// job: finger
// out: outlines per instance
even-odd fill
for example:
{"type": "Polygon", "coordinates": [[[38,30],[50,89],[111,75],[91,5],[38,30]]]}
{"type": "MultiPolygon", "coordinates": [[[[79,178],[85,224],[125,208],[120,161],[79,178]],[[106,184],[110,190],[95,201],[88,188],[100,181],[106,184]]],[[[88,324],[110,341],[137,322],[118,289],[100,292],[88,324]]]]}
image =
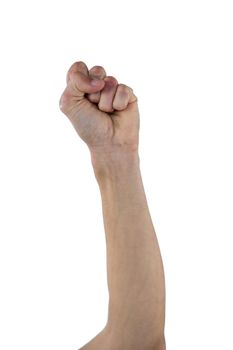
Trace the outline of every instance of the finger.
{"type": "MultiPolygon", "coordinates": [[[[89,75],[91,78],[104,79],[106,76],[106,72],[102,66],[97,66],[97,65],[93,67],[89,70],[89,75]]],[[[92,102],[95,103],[99,103],[100,97],[100,92],[96,92],[96,93],[87,94],[87,98],[92,102]]]]}
{"type": "Polygon", "coordinates": [[[67,84],[69,83],[70,79],[70,74],[71,74],[78,71],[82,72],[83,74],[87,76],[89,75],[88,70],[88,68],[86,64],[82,61],[76,61],[78,62],[74,62],[69,69],[66,76],[66,80],[67,84]]]}
{"type": "Polygon", "coordinates": [[[128,86],[124,84],[119,84],[113,101],[113,108],[116,110],[124,110],[130,103],[135,102],[137,101],[137,97],[134,95],[133,90],[133,89],[128,86]]]}
{"type": "Polygon", "coordinates": [[[67,82],[76,90],[79,95],[83,95],[86,93],[91,93],[99,91],[103,88],[105,84],[103,80],[98,79],[96,80],[89,77],[88,69],[85,63],[81,61],[77,62],[75,62],[70,68],[67,74],[67,82]]]}
{"type": "Polygon", "coordinates": [[[97,66],[93,66],[89,71],[89,75],[92,76],[96,77],[100,79],[104,79],[106,77],[106,73],[105,69],[101,66],[95,65],[97,66]]]}
{"type": "Polygon", "coordinates": [[[78,70],[82,72],[84,74],[88,76],[88,68],[84,62],[83,61],[80,61],[73,63],[69,69],[66,76],[66,80],[67,84],[69,83],[70,79],[70,74],[73,72],[77,72],[78,70]]]}
{"type": "Polygon", "coordinates": [[[115,78],[111,76],[107,76],[104,80],[105,81],[105,85],[103,89],[100,94],[100,99],[98,104],[98,108],[103,111],[106,112],[112,112],[114,111],[113,106],[113,102],[114,96],[116,92],[118,83],[116,79],[115,78]]]}

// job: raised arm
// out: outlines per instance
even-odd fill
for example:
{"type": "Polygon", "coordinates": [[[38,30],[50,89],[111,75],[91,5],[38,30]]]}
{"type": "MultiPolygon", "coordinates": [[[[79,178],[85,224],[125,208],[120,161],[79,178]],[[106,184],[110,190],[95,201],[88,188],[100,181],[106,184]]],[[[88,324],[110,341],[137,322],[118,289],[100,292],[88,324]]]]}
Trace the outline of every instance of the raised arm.
{"type": "Polygon", "coordinates": [[[164,328],[165,324],[165,285],[163,265],[157,239],[149,211],[140,171],[140,161],[138,152],[139,134],[139,113],[137,99],[132,89],[124,84],[118,84],[117,80],[111,76],[107,77],[104,68],[100,66],[94,66],[89,72],[85,62],[77,62],[72,65],[67,74],[67,86],[60,99],[60,109],[66,114],[80,136],[89,148],[95,176],[100,189],[107,248],[107,265],[109,296],[109,311],[106,326],[98,335],[81,349],[86,350],[165,350],[164,328]],[[91,85],[91,80],[94,76],[98,78],[96,85],[91,85]]]}

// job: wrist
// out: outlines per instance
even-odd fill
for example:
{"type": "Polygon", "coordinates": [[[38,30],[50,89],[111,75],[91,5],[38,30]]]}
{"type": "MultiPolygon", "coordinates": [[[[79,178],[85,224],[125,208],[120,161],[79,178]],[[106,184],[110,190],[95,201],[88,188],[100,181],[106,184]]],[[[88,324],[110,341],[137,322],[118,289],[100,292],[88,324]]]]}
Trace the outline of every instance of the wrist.
{"type": "Polygon", "coordinates": [[[91,152],[91,159],[95,175],[98,182],[103,181],[107,179],[116,179],[123,176],[123,174],[130,172],[135,169],[139,169],[140,164],[140,160],[138,150],[127,150],[122,150],[107,151],[93,150],[91,152]]]}

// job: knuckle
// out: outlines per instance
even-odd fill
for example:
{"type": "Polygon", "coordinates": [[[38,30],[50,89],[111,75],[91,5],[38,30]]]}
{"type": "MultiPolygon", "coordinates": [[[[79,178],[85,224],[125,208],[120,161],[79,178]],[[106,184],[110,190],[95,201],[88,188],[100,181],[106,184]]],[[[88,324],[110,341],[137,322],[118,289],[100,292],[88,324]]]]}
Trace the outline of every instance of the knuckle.
{"type": "Polygon", "coordinates": [[[73,72],[81,69],[86,66],[84,62],[82,61],[77,61],[73,63],[68,70],[67,75],[69,75],[73,72]]]}
{"type": "Polygon", "coordinates": [[[86,64],[82,61],[76,61],[74,64],[74,68],[81,69],[79,68],[83,69],[81,68],[86,68],[86,64]]]}
{"type": "Polygon", "coordinates": [[[66,80],[67,82],[74,77],[77,73],[78,72],[83,72],[87,71],[87,67],[85,63],[82,61],[78,61],[74,63],[73,63],[69,69],[66,76],[66,80]]]}
{"type": "Polygon", "coordinates": [[[101,74],[106,72],[105,71],[103,67],[98,65],[93,66],[90,70],[91,73],[101,74]]]}
{"type": "Polygon", "coordinates": [[[129,95],[131,88],[130,89],[127,85],[123,84],[119,84],[118,88],[120,93],[125,95],[129,95]]]}
{"type": "Polygon", "coordinates": [[[124,84],[119,84],[119,92],[121,96],[126,95],[130,97],[133,101],[133,102],[137,102],[138,100],[137,96],[134,94],[134,90],[130,87],[124,84]]]}
{"type": "Polygon", "coordinates": [[[108,81],[107,82],[111,84],[112,85],[117,85],[118,83],[117,79],[113,76],[108,76],[104,79],[108,81]]]}

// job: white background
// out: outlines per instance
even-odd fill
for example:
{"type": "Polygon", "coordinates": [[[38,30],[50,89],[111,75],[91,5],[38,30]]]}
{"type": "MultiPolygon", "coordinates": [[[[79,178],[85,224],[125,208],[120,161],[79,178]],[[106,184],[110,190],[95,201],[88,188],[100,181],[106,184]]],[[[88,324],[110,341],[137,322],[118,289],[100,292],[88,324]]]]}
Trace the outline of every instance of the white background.
{"type": "Polygon", "coordinates": [[[1,103],[0,126],[0,216],[0,349],[5,350],[77,350],[97,334],[106,323],[108,298],[106,278],[105,245],[100,196],[91,164],[89,151],[59,107],[59,99],[65,87],[66,72],[74,61],[83,60],[90,69],[93,65],[101,65],[120,82],[131,86],[138,97],[141,118],[140,137],[141,171],[152,217],[159,241],[165,269],[167,294],[166,317],[166,332],[167,349],[217,349],[233,349],[232,329],[233,319],[232,253],[233,219],[232,121],[233,115],[233,14],[231,1],[198,0],[192,1],[25,1],[2,1],[0,7],[1,62],[0,67],[0,95],[1,103]]]}

